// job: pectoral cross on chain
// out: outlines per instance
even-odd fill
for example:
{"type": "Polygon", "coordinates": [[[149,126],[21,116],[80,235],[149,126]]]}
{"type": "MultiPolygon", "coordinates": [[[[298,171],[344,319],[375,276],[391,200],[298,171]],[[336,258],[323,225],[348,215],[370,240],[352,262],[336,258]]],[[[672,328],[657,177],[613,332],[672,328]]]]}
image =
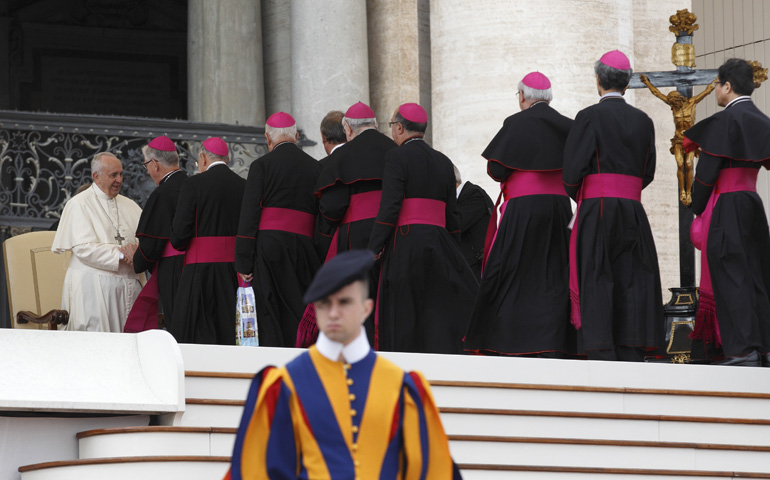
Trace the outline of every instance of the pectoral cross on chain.
{"type": "Polygon", "coordinates": [[[125,238],[121,236],[119,230],[114,238],[115,238],[116,241],[118,241],[118,244],[121,245],[122,245],[122,241],[126,239],[125,238]]]}

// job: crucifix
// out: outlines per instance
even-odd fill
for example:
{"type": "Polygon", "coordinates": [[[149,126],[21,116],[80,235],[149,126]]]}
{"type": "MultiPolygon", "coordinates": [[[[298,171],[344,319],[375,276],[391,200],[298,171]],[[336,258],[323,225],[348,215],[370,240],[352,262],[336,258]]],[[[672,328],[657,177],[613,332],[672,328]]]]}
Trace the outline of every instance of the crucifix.
{"type": "Polygon", "coordinates": [[[671,153],[675,155],[678,164],[679,194],[679,243],[680,265],[680,283],[682,287],[695,286],[695,255],[694,248],[690,240],[689,232],[694,216],[687,207],[690,202],[690,190],[693,175],[692,168],[693,155],[686,155],[682,146],[682,133],[694,124],[695,114],[695,105],[713,90],[713,82],[718,73],[718,69],[695,69],[695,53],[692,41],[693,32],[700,27],[695,23],[697,17],[686,9],[680,10],[669,18],[671,25],[668,29],[676,35],[676,41],[672,47],[672,62],[676,67],[676,71],[635,73],[630,80],[628,88],[648,88],[671,107],[674,115],[676,130],[672,143],[671,153]],[[710,85],[705,91],[693,99],[693,89],[694,85],[710,85]],[[676,87],[676,92],[672,92],[667,96],[663,96],[655,87],[676,87]]]}
{"type": "Polygon", "coordinates": [[[114,237],[116,241],[117,241],[119,245],[122,245],[122,241],[125,240],[125,237],[122,237],[119,231],[118,231],[115,237],[114,237]]]}

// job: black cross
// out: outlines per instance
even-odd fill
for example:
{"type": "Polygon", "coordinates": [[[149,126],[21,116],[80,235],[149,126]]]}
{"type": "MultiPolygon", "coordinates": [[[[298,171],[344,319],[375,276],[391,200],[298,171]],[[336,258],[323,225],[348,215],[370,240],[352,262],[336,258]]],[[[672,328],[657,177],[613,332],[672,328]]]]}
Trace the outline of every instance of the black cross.
{"type": "MultiPolygon", "coordinates": [[[[676,42],[672,48],[672,56],[677,66],[675,71],[653,72],[639,72],[632,75],[628,88],[646,88],[645,84],[640,80],[640,75],[646,75],[652,84],[656,87],[675,87],[680,94],[686,98],[692,98],[694,85],[707,85],[717,76],[718,70],[714,69],[706,69],[698,70],[686,65],[688,59],[694,61],[694,51],[692,47],[692,33],[699,27],[694,24],[695,16],[684,10],[671,17],[673,26],[669,29],[676,34],[676,42]],[[688,15],[692,16],[687,18],[687,22],[680,21],[688,15]],[[682,23],[674,23],[675,18],[682,23]],[[680,57],[675,56],[677,52],[681,53],[680,57]],[[680,58],[688,55],[692,58],[680,58]]],[[[677,184],[675,199],[679,207],[679,244],[680,266],[680,287],[695,286],[695,256],[694,247],[690,240],[689,232],[694,216],[691,210],[679,201],[679,189],[677,184]]]]}

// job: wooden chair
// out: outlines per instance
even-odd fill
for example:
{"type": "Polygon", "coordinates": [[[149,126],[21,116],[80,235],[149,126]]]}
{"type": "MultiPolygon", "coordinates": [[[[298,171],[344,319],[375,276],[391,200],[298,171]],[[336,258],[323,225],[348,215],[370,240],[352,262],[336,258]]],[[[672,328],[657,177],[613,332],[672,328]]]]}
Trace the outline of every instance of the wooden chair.
{"type": "Polygon", "coordinates": [[[69,263],[70,251],[64,255],[52,254],[51,248],[56,231],[41,231],[27,233],[10,238],[3,243],[3,251],[5,263],[12,328],[45,329],[56,330],[59,325],[68,323],[69,313],[61,308],[62,290],[67,267],[69,263]]]}

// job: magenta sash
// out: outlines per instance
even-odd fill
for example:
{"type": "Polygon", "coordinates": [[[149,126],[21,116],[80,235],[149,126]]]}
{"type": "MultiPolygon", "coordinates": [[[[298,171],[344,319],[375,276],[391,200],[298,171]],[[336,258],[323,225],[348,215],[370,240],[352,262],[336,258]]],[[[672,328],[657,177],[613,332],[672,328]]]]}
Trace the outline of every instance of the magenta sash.
{"type": "Polygon", "coordinates": [[[721,345],[721,336],[717,320],[714,296],[707,256],[707,241],[712,215],[720,194],[733,192],[744,191],[756,192],[756,183],[759,169],[745,168],[728,168],[722,169],[715,184],[705,210],[693,220],[690,231],[691,240],[694,246],[701,251],[701,275],[699,287],[699,305],[691,338],[714,343],[717,348],[721,345]]]}
{"type": "Polygon", "coordinates": [[[275,230],[298,234],[308,237],[312,239],[314,234],[315,217],[313,214],[292,209],[273,207],[262,208],[259,226],[259,230],[275,230]]]}
{"type": "Polygon", "coordinates": [[[353,222],[362,220],[373,219],[377,216],[379,209],[382,194],[381,190],[377,190],[350,195],[350,202],[345,214],[335,232],[325,259],[325,263],[337,254],[338,245],[339,229],[353,222]]]}
{"type": "Polygon", "coordinates": [[[569,282],[571,306],[571,322],[576,329],[581,328],[581,321],[577,264],[577,241],[580,206],[583,200],[594,198],[622,198],[641,202],[642,178],[629,175],[604,173],[606,174],[594,174],[584,177],[582,184],[578,192],[576,212],[570,237],[569,254],[570,267],[569,282]]]}
{"type": "MultiPolygon", "coordinates": [[[[332,241],[326,254],[325,264],[337,254],[337,243],[339,243],[339,230],[350,223],[377,217],[380,210],[380,201],[382,197],[382,190],[373,190],[369,192],[357,193],[350,196],[350,202],[346,211],[332,237],[332,241]]],[[[312,303],[306,305],[297,329],[297,337],[293,345],[298,348],[306,348],[314,344],[318,337],[318,325],[315,314],[315,308],[312,303]]]]}
{"type": "MultiPolygon", "coordinates": [[[[395,237],[399,234],[398,227],[413,225],[418,224],[446,227],[446,204],[444,201],[424,198],[404,198],[401,207],[397,221],[397,229],[394,235],[394,249],[395,247],[395,237]]],[[[375,350],[379,350],[379,322],[380,300],[382,270],[381,268],[378,286],[375,307],[375,317],[374,321],[375,327],[375,350]]],[[[408,235],[408,227],[406,233],[402,232],[402,235],[408,235]]]]}
{"type": "Polygon", "coordinates": [[[402,203],[397,222],[398,227],[414,224],[421,224],[438,226],[442,227],[446,227],[446,204],[444,201],[424,198],[405,198],[402,203]]]}
{"type": "Polygon", "coordinates": [[[209,237],[196,237],[192,239],[186,251],[184,264],[209,263],[233,263],[235,259],[235,236],[211,236],[209,237]]]}
{"type": "Polygon", "coordinates": [[[162,253],[161,258],[164,258],[173,256],[184,255],[186,251],[181,251],[174,248],[169,241],[166,245],[163,252],[162,253]]]}
{"type": "MultiPolygon", "coordinates": [[[[143,288],[132,306],[123,329],[124,333],[136,333],[157,328],[158,322],[158,306],[159,292],[157,274],[157,264],[154,272],[150,277],[143,288]]],[[[160,256],[163,258],[185,254],[185,252],[174,249],[169,240],[160,256]]]]}
{"type": "MultiPolygon", "coordinates": [[[[330,246],[324,261],[326,263],[337,254],[338,246],[339,229],[356,221],[371,219],[376,218],[378,213],[382,194],[381,190],[377,190],[351,195],[348,207],[332,238],[330,246]]],[[[306,348],[312,345],[316,342],[318,335],[317,319],[316,318],[314,305],[312,303],[307,305],[299,324],[295,344],[295,348],[306,348]]]]}
{"type": "Polygon", "coordinates": [[[491,216],[486,235],[482,263],[482,274],[489,254],[496,238],[498,217],[497,212],[501,197],[505,199],[500,209],[500,218],[503,218],[508,202],[512,199],[532,195],[566,195],[562,179],[562,170],[544,171],[527,171],[515,170],[510,174],[505,182],[501,182],[501,192],[497,200],[491,216]]]}

